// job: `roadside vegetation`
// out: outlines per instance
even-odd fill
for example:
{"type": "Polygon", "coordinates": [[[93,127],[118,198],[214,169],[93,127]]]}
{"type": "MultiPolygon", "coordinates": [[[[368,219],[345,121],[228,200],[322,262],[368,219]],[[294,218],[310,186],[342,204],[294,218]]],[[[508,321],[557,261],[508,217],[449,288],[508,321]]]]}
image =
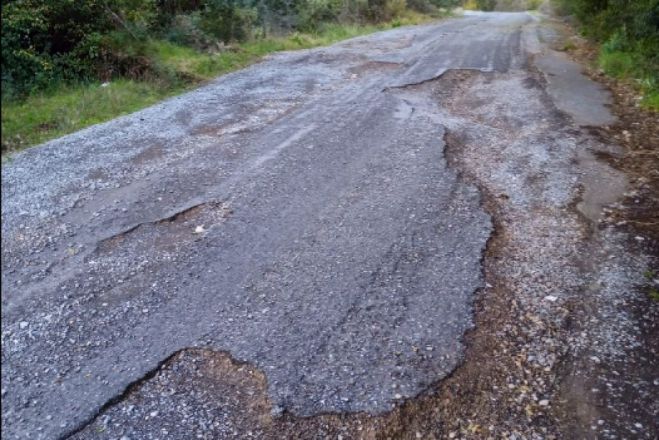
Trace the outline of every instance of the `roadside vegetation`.
{"type": "Polygon", "coordinates": [[[473,10],[494,11],[492,10],[503,11],[515,11],[534,10],[538,9],[544,0],[467,0],[463,3],[465,9],[473,10]]]}
{"type": "Polygon", "coordinates": [[[659,0],[553,0],[556,11],[561,15],[570,15],[576,18],[585,37],[600,44],[600,50],[598,60],[599,67],[607,74],[616,78],[633,82],[636,88],[643,92],[642,104],[648,108],[659,111],[659,0]]]}
{"type": "Polygon", "coordinates": [[[65,0],[8,0],[2,4],[2,152],[17,150],[144,107],[198,85],[221,74],[244,67],[275,51],[309,48],[396,26],[420,23],[447,14],[460,0],[88,0],[84,2],[65,0]]]}

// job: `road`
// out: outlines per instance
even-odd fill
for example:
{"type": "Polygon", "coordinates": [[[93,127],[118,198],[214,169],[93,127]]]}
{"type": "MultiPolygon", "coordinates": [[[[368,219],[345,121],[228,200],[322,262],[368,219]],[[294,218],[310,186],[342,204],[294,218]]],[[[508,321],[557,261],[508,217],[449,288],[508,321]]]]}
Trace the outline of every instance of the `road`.
{"type": "MultiPolygon", "coordinates": [[[[582,242],[583,215],[596,222],[604,205],[614,202],[625,189],[625,178],[575,147],[584,141],[611,151],[579,131],[579,126],[611,124],[607,93],[579,73],[578,66],[547,48],[554,35],[529,13],[475,14],[428,25],[395,29],[317,49],[272,55],[262,62],[144,110],[16,154],[2,167],[2,352],[3,434],[10,438],[157,438],[163,421],[149,427],[159,414],[174,424],[163,437],[176,438],[177,412],[160,401],[137,400],[139,418],[117,409],[130,395],[193,353],[224,353],[233,360],[263,373],[270,416],[310,417],[325,414],[367,414],[381,418],[453,372],[465,359],[465,332],[473,327],[475,294],[492,287],[485,279],[486,249],[499,215],[510,216],[521,257],[498,270],[514,281],[520,272],[544,270],[547,280],[520,277],[520,285],[541,287],[535,307],[545,307],[544,297],[561,298],[580,288],[582,274],[570,273],[571,257],[561,250],[582,242]],[[496,196],[504,191],[509,211],[488,210],[487,198],[496,196]],[[572,215],[576,195],[587,194],[579,199],[580,219],[572,215]]],[[[202,438],[245,437],[258,427],[229,427],[217,414],[231,410],[219,408],[206,426],[190,415],[202,438]]],[[[645,264],[640,258],[620,266],[645,264]]],[[[618,333],[636,337],[626,326],[618,333]]]]}

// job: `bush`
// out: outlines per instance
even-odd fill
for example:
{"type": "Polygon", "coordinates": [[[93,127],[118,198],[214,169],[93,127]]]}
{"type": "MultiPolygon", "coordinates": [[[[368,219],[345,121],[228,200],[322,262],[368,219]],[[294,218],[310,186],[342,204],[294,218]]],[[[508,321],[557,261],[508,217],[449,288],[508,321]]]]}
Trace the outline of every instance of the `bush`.
{"type": "Polygon", "coordinates": [[[647,74],[656,76],[659,69],[659,0],[636,0],[632,2],[623,0],[610,0],[606,1],[592,0],[557,0],[556,5],[561,13],[575,15],[582,25],[584,33],[591,38],[605,43],[604,49],[607,53],[618,52],[634,53],[640,68],[647,74]]]}
{"type": "Polygon", "coordinates": [[[476,0],[476,5],[479,10],[487,11],[491,11],[495,9],[496,5],[496,0],[476,0]]]}
{"type": "Polygon", "coordinates": [[[88,0],[84,2],[74,2],[67,0],[15,0],[4,5],[2,12],[2,77],[3,97],[22,95],[38,89],[46,88],[61,80],[83,79],[93,77],[97,69],[97,63],[103,54],[103,34],[119,29],[136,36],[147,28],[154,15],[153,0],[115,0],[110,4],[100,0],[88,0]]]}
{"type": "Polygon", "coordinates": [[[298,18],[297,27],[299,30],[312,32],[317,30],[323,23],[336,21],[341,14],[342,7],[344,2],[341,0],[308,0],[300,4],[297,12],[298,18]]]}
{"type": "Polygon", "coordinates": [[[387,21],[396,18],[401,17],[405,12],[407,8],[406,0],[387,0],[385,4],[385,16],[387,21]]]}
{"type": "Polygon", "coordinates": [[[257,21],[257,10],[252,8],[240,7],[235,0],[206,0],[206,4],[200,16],[200,27],[205,33],[214,37],[226,43],[234,41],[244,41],[250,36],[253,24],[257,21]]]}
{"type": "Polygon", "coordinates": [[[407,0],[407,6],[411,9],[418,12],[427,14],[431,14],[436,12],[436,7],[428,0],[407,0]]]}
{"type": "Polygon", "coordinates": [[[542,2],[542,0],[497,0],[496,5],[496,10],[503,11],[516,11],[533,10],[538,8],[542,2]]]}
{"type": "Polygon", "coordinates": [[[213,38],[202,31],[200,26],[201,18],[199,11],[188,14],[177,14],[170,20],[169,24],[161,33],[163,38],[168,41],[179,45],[193,47],[199,49],[206,49],[214,43],[213,38]]]}

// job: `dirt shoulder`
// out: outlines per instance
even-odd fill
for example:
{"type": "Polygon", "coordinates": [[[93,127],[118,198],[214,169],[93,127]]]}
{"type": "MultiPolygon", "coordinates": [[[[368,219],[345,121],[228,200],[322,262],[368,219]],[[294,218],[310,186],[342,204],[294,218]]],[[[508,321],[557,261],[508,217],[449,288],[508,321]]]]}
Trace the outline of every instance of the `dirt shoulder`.
{"type": "Polygon", "coordinates": [[[594,81],[601,84],[610,91],[614,102],[610,108],[617,118],[617,122],[607,126],[591,128],[591,133],[604,143],[614,143],[624,148],[623,155],[601,155],[600,157],[616,168],[621,170],[630,178],[630,188],[625,198],[616,209],[607,210],[609,220],[631,232],[641,233],[653,242],[647,244],[650,252],[659,253],[658,243],[659,239],[659,112],[643,107],[640,103],[642,97],[638,89],[631,81],[618,79],[606,75],[597,65],[599,49],[597,45],[579,36],[575,28],[565,21],[551,20],[551,25],[562,36],[554,45],[555,50],[564,50],[568,56],[583,65],[584,73],[594,81]]]}

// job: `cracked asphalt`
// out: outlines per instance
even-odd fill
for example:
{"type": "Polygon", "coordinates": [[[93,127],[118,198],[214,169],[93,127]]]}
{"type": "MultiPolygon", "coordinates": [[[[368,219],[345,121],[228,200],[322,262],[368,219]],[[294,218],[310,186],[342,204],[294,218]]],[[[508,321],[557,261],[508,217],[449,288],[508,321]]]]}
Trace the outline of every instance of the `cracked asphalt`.
{"type": "MultiPolygon", "coordinates": [[[[573,247],[581,246],[584,220],[598,223],[602,208],[616,199],[601,198],[596,186],[606,184],[611,194],[623,194],[625,177],[597,164],[591,154],[578,151],[581,144],[610,151],[578,131],[580,125],[612,124],[607,93],[581,75],[575,64],[547,49],[552,33],[528,13],[473,14],[429,25],[394,29],[323,48],[272,55],[257,65],[222,77],[201,88],[133,114],[82,131],[14,155],[2,169],[2,430],[11,439],[90,438],[182,438],[176,429],[198,426],[200,438],[264,436],[258,425],[265,418],[358,414],[384,418],[406,401],[413,401],[462,365],[466,355],[465,333],[473,328],[475,294],[490,289],[484,269],[485,250],[494,230],[493,212],[509,220],[514,236],[510,264],[496,268],[510,282],[510,304],[559,322],[565,313],[538,309],[548,296],[563,305],[582,289],[583,274],[571,273],[573,247]],[[503,192],[510,206],[492,210],[487,199],[503,192]],[[449,167],[447,138],[463,150],[449,167]],[[197,397],[168,406],[159,399],[176,394],[197,397]],[[146,423],[166,414],[169,421],[186,416],[160,433],[163,423],[146,423]],[[242,387],[260,398],[256,403],[233,395],[242,387]],[[228,423],[237,408],[249,408],[250,417],[228,423]],[[545,280],[519,273],[545,271],[545,280]],[[538,301],[524,289],[540,286],[538,301]],[[196,389],[191,395],[175,388],[180,385],[196,389]]],[[[639,257],[633,261],[592,268],[593,277],[631,284],[646,262],[639,257]]],[[[546,345],[569,345],[570,337],[552,334],[529,348],[542,371],[549,372],[566,350],[545,354],[546,345]]],[[[319,437],[319,429],[288,432],[288,437],[319,437]]],[[[547,407],[551,399],[535,396],[534,406],[547,407]]],[[[595,240],[620,243],[624,238],[601,238],[595,240]]],[[[615,335],[629,334],[623,322],[615,335]]]]}

